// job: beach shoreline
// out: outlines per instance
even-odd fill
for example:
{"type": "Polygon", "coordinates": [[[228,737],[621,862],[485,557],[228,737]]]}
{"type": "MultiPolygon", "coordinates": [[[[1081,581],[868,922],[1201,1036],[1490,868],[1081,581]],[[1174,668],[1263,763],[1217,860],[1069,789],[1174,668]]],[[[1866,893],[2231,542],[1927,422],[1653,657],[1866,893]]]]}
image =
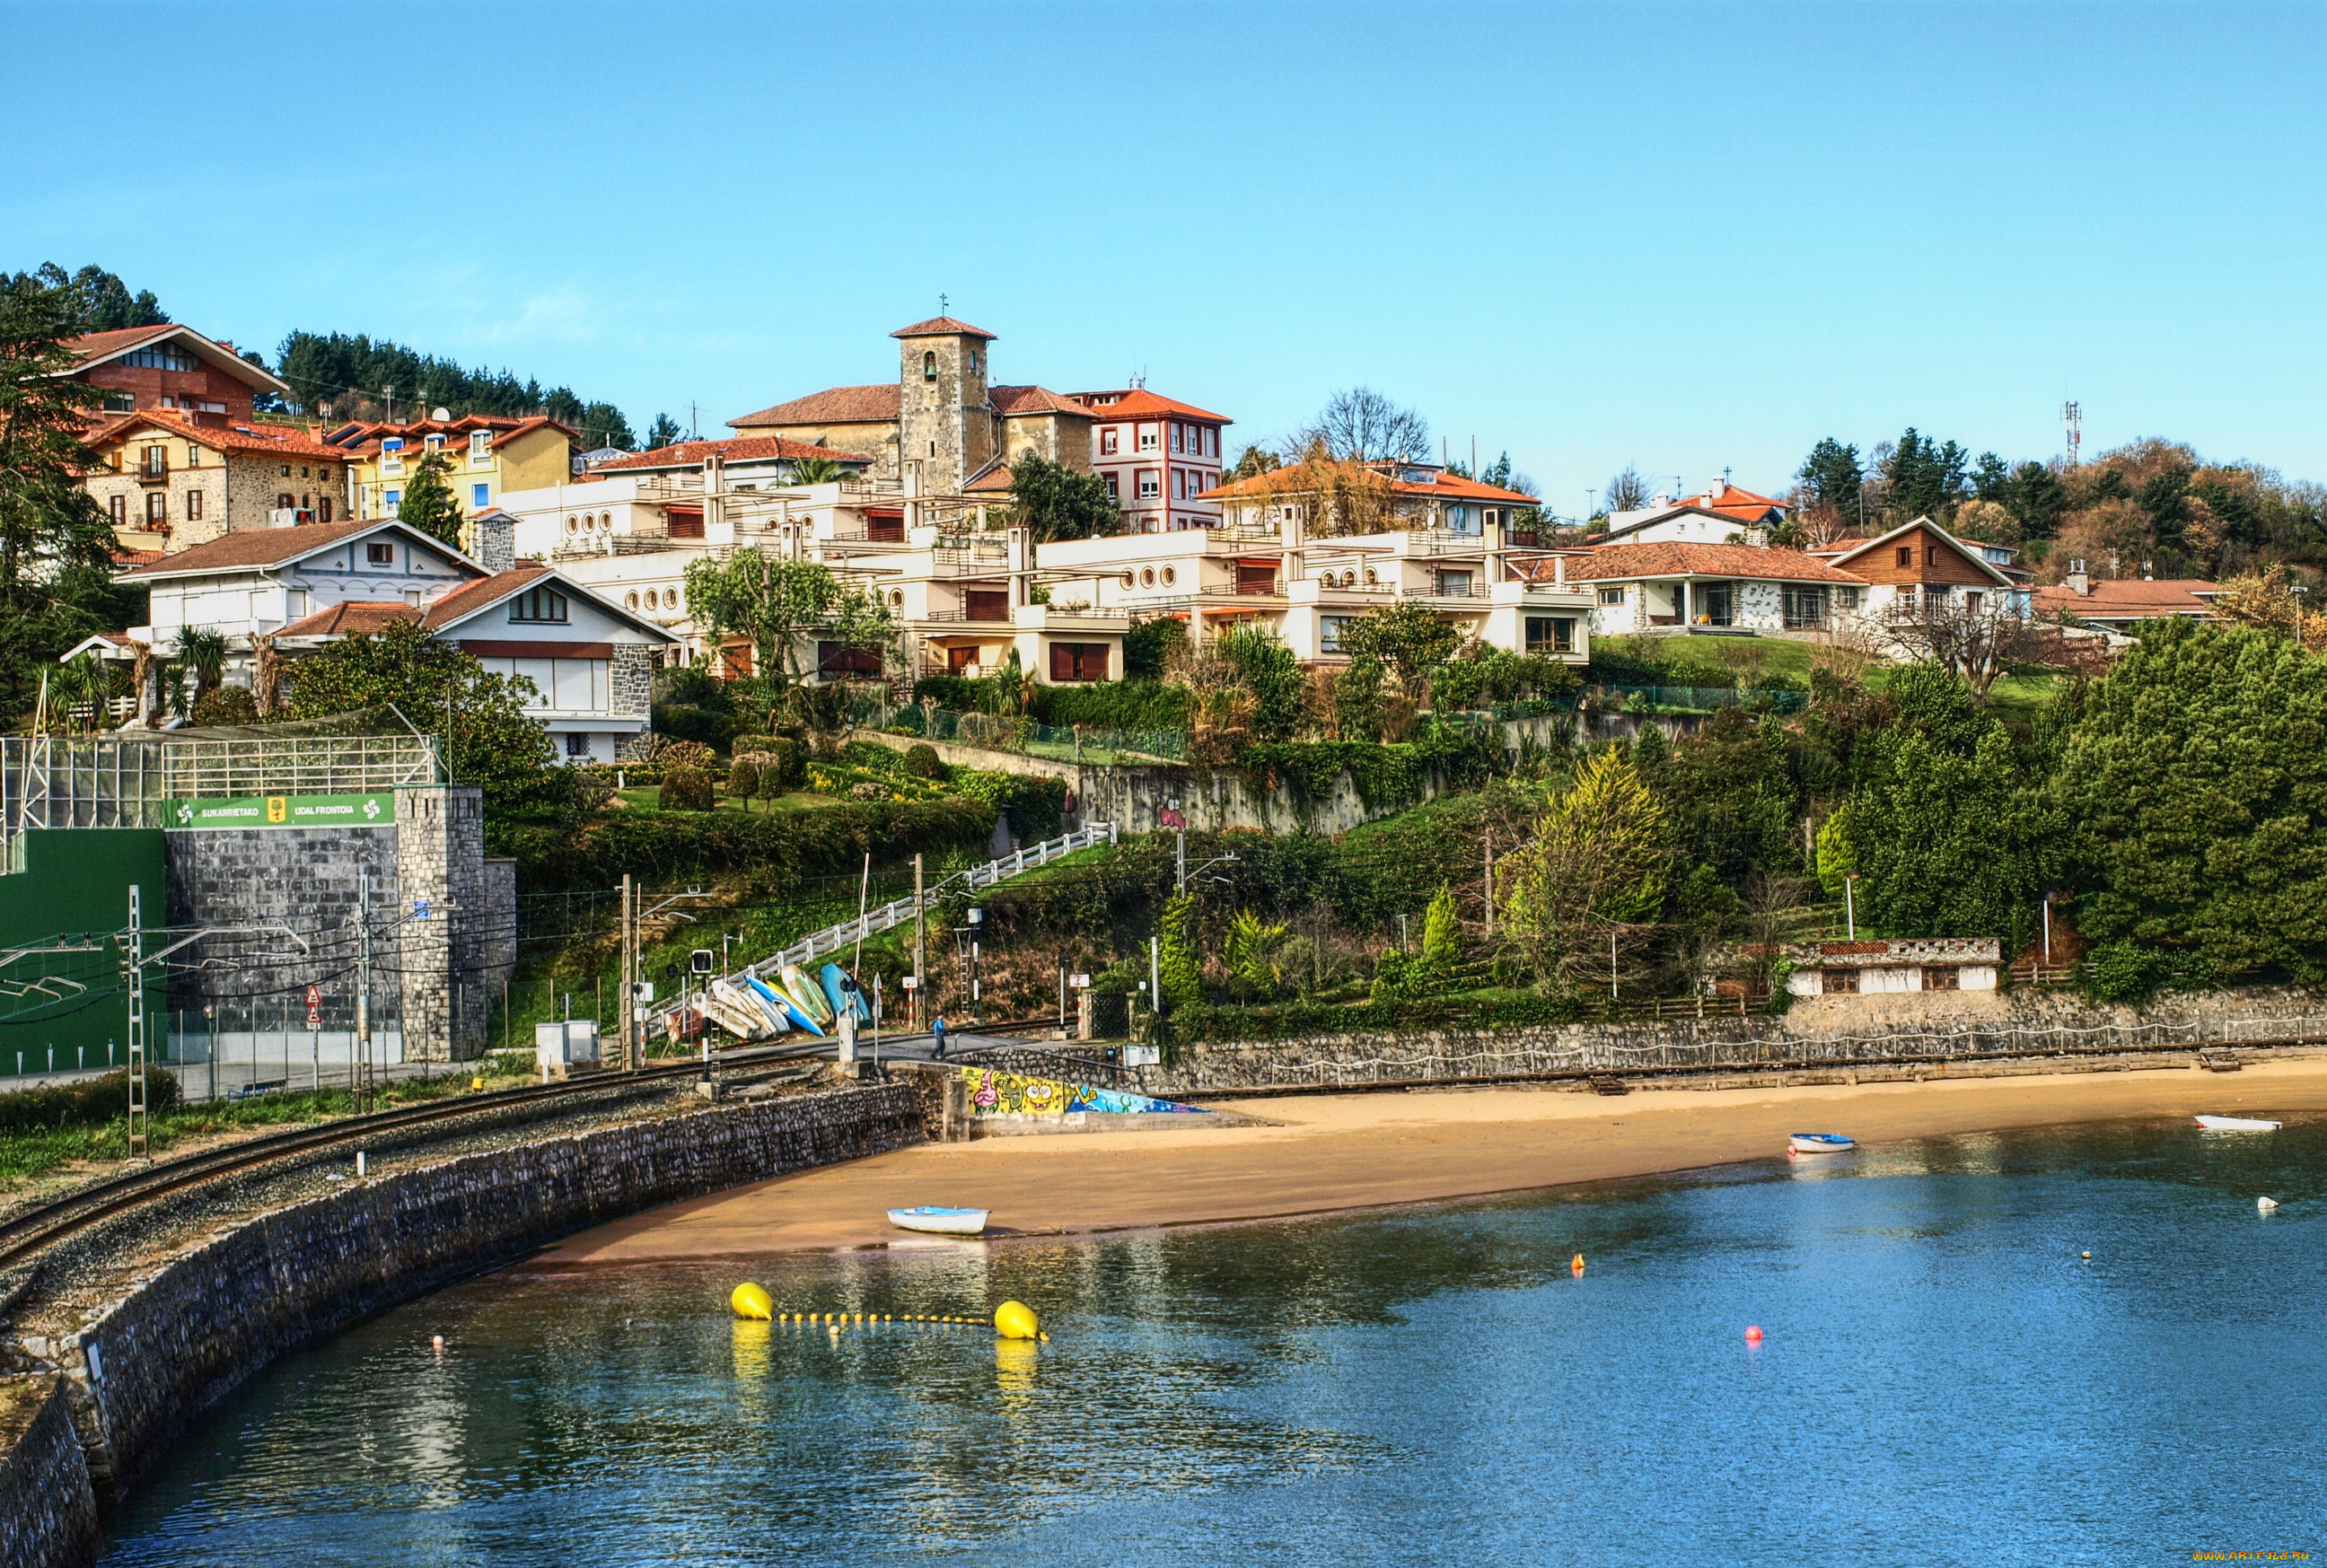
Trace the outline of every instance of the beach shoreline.
{"type": "Polygon", "coordinates": [[[1786,1136],[1797,1131],[1841,1131],[1868,1144],[2084,1123],[2217,1114],[2267,1116],[2327,1110],[2327,1058],[2266,1062],[2222,1075],[2176,1066],[2105,1072],[1742,1088],[1646,1087],[1619,1097],[1512,1086],[1296,1097],[1233,1105],[1268,1125],[1006,1137],[917,1145],[859,1161],[810,1170],[630,1217],[568,1237],[521,1265],[528,1273],[562,1273],[918,1245],[885,1221],[888,1208],[938,1203],[989,1209],[997,1241],[1096,1236],[1145,1229],[1266,1222],[1504,1198],[1784,1157],[1786,1136]]]}

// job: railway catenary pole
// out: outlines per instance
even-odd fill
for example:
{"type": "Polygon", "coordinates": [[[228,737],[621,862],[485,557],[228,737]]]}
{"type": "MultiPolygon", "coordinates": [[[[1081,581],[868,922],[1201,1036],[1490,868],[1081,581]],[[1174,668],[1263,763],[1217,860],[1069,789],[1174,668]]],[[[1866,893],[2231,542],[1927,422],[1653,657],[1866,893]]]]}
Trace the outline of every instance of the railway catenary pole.
{"type": "Polygon", "coordinates": [[[926,912],[924,905],[924,856],[917,852],[914,857],[914,891],[915,924],[913,969],[915,979],[910,1007],[911,1027],[917,1031],[922,1028],[925,1005],[922,994],[926,989],[926,912]]]}
{"type": "Polygon", "coordinates": [[[127,1143],[130,1159],[136,1160],[148,1156],[146,1076],[147,1034],[142,935],[142,888],[133,880],[128,885],[128,928],[125,968],[126,984],[127,1092],[127,1143]]]}
{"type": "Polygon", "coordinates": [[[371,1034],[372,940],[369,914],[370,885],[369,867],[360,868],[357,918],[359,946],[355,1030],[354,1099],[359,1114],[369,1109],[373,1087],[371,1034]]]}

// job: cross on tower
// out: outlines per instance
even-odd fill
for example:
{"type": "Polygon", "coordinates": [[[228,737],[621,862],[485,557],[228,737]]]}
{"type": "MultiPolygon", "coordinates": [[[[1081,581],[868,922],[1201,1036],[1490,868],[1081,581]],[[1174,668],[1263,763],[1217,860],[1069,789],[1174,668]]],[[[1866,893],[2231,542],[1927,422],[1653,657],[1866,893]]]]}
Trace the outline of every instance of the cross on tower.
{"type": "Polygon", "coordinates": [[[940,315],[942,316],[946,313],[949,307],[949,296],[941,292],[940,298],[940,315]]]}

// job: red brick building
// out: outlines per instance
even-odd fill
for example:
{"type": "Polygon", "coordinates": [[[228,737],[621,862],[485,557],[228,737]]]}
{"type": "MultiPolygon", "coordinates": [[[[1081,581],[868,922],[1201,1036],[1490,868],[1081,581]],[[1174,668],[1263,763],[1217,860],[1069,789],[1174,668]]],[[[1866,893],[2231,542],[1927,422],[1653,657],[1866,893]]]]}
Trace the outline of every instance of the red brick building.
{"type": "Polygon", "coordinates": [[[290,387],[262,368],[239,358],[231,343],[215,342],[183,324],[165,324],[84,334],[69,344],[80,357],[70,378],[100,389],[105,395],[100,412],[115,415],[167,410],[219,416],[229,422],[248,424],[253,416],[254,399],[257,395],[290,396],[290,387]]]}

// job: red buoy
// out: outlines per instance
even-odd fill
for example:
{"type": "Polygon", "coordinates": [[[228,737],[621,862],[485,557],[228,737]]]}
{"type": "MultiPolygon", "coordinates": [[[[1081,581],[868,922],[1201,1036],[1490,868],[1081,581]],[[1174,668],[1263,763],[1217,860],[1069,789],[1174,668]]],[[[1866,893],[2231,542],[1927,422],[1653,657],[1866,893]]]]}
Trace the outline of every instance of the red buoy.
{"type": "Polygon", "coordinates": [[[1763,1338],[1763,1330],[1757,1325],[1749,1325],[1745,1331],[1745,1338],[1749,1343],[1760,1343],[1763,1338]]]}

